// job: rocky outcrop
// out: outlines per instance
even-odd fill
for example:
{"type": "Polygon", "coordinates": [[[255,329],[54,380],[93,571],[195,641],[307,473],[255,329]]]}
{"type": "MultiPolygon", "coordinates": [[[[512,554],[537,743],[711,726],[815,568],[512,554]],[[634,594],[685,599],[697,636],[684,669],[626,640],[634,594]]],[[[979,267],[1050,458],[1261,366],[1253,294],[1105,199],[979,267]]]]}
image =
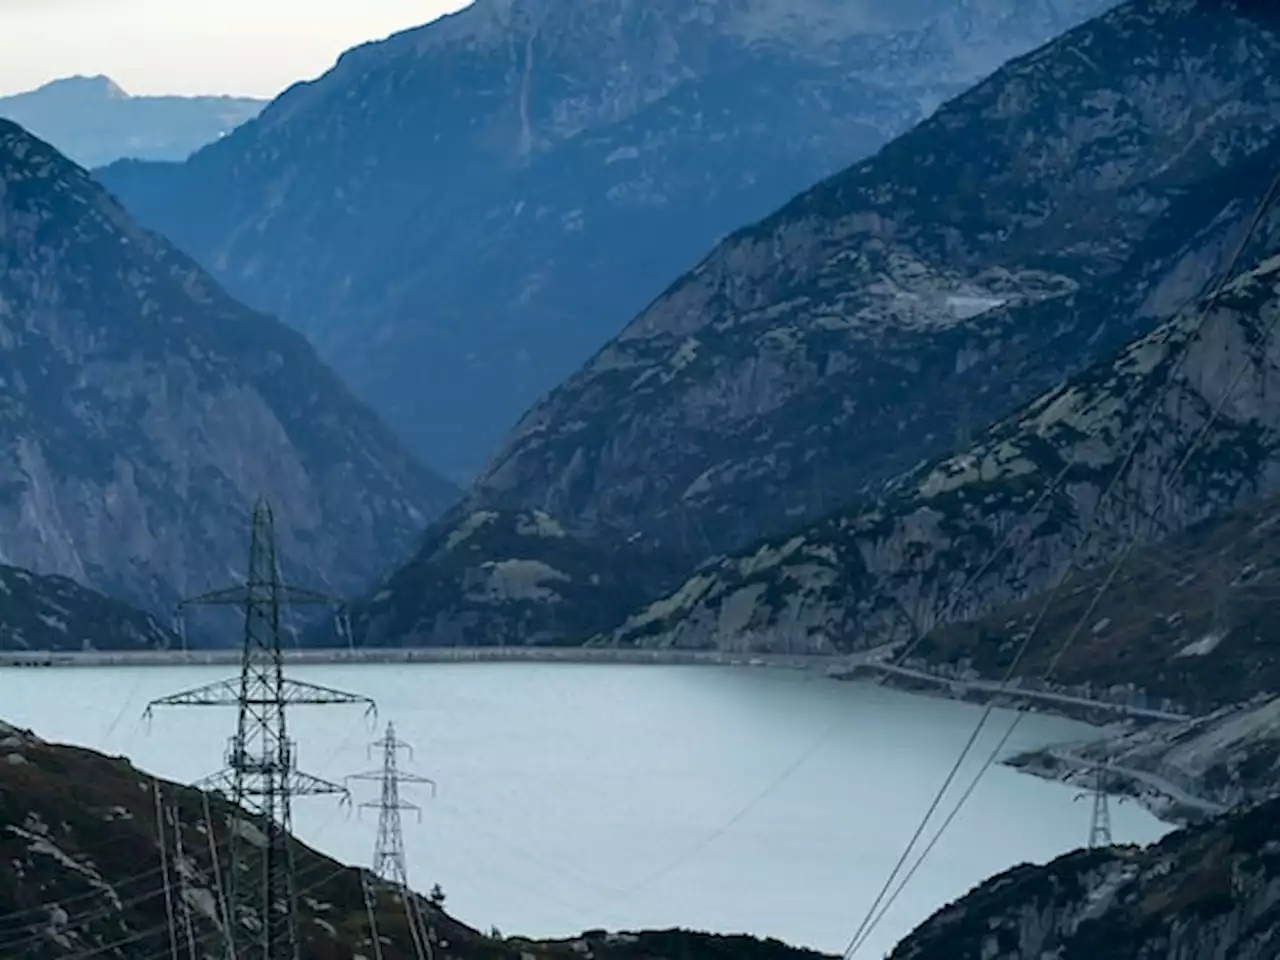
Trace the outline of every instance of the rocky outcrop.
{"type": "Polygon", "coordinates": [[[571,534],[546,513],[479,511],[449,517],[430,528],[413,559],[386,579],[364,599],[351,605],[344,620],[321,626],[307,637],[309,645],[400,646],[508,646],[579,643],[601,630],[613,627],[625,613],[650,598],[655,586],[677,587],[688,565],[687,558],[603,549],[571,534]]]}
{"type": "Polygon", "coordinates": [[[1275,943],[1280,934],[1280,832],[1276,827],[1280,804],[1274,803],[1203,826],[1179,831],[1149,849],[1109,848],[1073,853],[1044,866],[1021,866],[991,880],[937,913],[897,946],[887,960],[1043,960],[1047,958],[1106,960],[1207,960],[1229,957],[1241,960],[1265,960],[1275,955],[1275,943]]]}
{"type": "Polygon", "coordinates": [[[1226,707],[1190,721],[1163,723],[1131,728],[1104,739],[1055,745],[1008,758],[1007,765],[1055,781],[1091,784],[1101,771],[1106,790],[1137,798],[1157,815],[1172,822],[1192,822],[1232,809],[1239,809],[1271,800],[1280,795],[1280,698],[1259,695],[1250,701],[1226,707]]]}
{"type": "Polygon", "coordinates": [[[259,494],[273,501],[287,579],[345,595],[366,588],[450,502],[455,490],[417,463],[373,414],[351,396],[300,335],[232,300],[206,275],[157,236],[141,230],[89,175],[19,127],[0,122],[0,559],[45,574],[58,574],[167,616],[177,597],[221,585],[247,562],[248,507],[259,494]]]}
{"type": "Polygon", "coordinates": [[[643,610],[599,642],[641,645],[781,649],[789,652],[851,650],[913,639],[949,622],[972,619],[1041,591],[1073,565],[1082,569],[1117,556],[1135,538],[1156,541],[1251,499],[1280,492],[1280,367],[1280,255],[1238,277],[1206,302],[1194,304],[1105,363],[1097,364],[993,427],[976,446],[912,473],[895,492],[873,507],[838,513],[790,536],[767,541],[757,549],[710,564],[671,595],[643,610]]]}
{"type": "MultiPolygon", "coordinates": [[[[894,4],[865,0],[480,0],[457,14],[346,53],[325,76],[286,91],[259,118],[177,167],[120,164],[99,173],[134,213],[201,261],[247,303],[275,312],[304,332],[426,461],[454,475],[476,472],[522,412],[577,367],[725,233],[763,216],[814,181],[866,155],[1002,64],[1111,5],[1111,0],[921,0],[894,4]]],[[[1162,118],[1188,106],[1176,94],[1149,107],[1162,118]]],[[[1057,289],[1054,275],[1036,282],[1057,289]]]]}
{"type": "MultiPolygon", "coordinates": [[[[7,869],[0,871],[0,952],[12,960],[63,960],[68,957],[115,956],[134,958],[169,956],[172,922],[183,955],[221,956],[226,936],[220,922],[219,891],[225,888],[228,829],[252,830],[219,795],[209,796],[208,808],[197,790],[157,780],[122,759],[52,744],[0,723],[0,851],[7,869]],[[167,876],[175,920],[171,922],[165,894],[167,876]],[[156,793],[161,794],[164,826],[158,825],[156,793]],[[162,861],[158,838],[166,837],[166,861],[162,861]],[[190,915],[190,941],[181,917],[190,915]],[[224,871],[224,883],[220,889],[217,870],[224,871]],[[174,840],[181,836],[181,859],[174,840]]],[[[531,941],[514,935],[499,940],[479,934],[420,897],[417,903],[434,935],[433,954],[439,960],[823,960],[819,954],[745,936],[712,936],[678,930],[610,934],[597,930],[570,941],[531,941]]],[[[305,960],[353,960],[381,955],[385,960],[409,960],[416,955],[399,896],[383,886],[374,896],[374,915],[381,948],[375,952],[358,869],[340,865],[300,843],[293,843],[293,862],[299,890],[301,955],[305,960]]]]}
{"type": "Polygon", "coordinates": [[[742,547],[859,500],[879,496],[892,478],[963,445],[964,438],[1175,314],[1222,266],[1274,169],[1280,112],[1280,20],[1272,7],[1243,0],[1132,0],[1004,67],[868,159],[822,182],[764,220],[729,237],[634,320],[582,369],[528,412],[476,485],[476,506],[546,509],[577,529],[610,529],[668,544],[700,543],[704,556],[742,547]]]}
{"type": "Polygon", "coordinates": [[[1280,520],[1280,497],[1273,496],[1196,525],[1178,535],[1138,549],[1113,572],[1114,563],[1072,575],[1052,599],[1040,594],[972,621],[949,624],[930,633],[912,651],[924,664],[997,680],[1005,674],[1017,651],[1025,647],[1016,674],[1022,678],[1045,678],[1090,696],[1109,689],[1128,688],[1143,702],[1171,701],[1192,714],[1204,714],[1280,691],[1280,657],[1276,656],[1274,610],[1280,595],[1280,545],[1274,533],[1280,520]]]}
{"type": "Polygon", "coordinates": [[[86,588],[65,577],[41,576],[19,568],[0,565],[0,650],[126,650],[176,647],[181,640],[149,614],[86,588]]]}
{"type": "Polygon", "coordinates": [[[88,167],[101,166],[122,158],[175,161],[185,160],[195,150],[222,137],[260,112],[267,102],[257,99],[223,96],[132,96],[106,76],[78,76],[48,82],[37,89],[0,98],[0,117],[19,124],[42,139],[48,141],[76,163],[88,167]]]}

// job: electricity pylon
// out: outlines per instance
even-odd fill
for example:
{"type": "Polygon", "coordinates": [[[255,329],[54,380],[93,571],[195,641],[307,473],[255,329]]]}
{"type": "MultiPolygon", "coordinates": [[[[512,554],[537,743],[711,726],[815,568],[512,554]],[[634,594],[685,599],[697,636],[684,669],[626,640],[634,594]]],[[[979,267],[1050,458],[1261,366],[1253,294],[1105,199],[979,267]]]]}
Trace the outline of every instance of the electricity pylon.
{"type": "MultiPolygon", "coordinates": [[[[421,820],[421,807],[400,798],[399,788],[401,783],[430,784],[434,796],[436,785],[432,779],[401,771],[398,767],[398,754],[402,749],[412,755],[412,746],[396,739],[393,723],[388,723],[384,737],[370,746],[370,750],[380,749],[383,762],[380,770],[350,775],[347,779],[380,782],[380,797],[378,801],[361,803],[359,808],[377,808],[380,813],[373,860],[373,873],[376,878],[396,890],[400,895],[417,957],[421,960],[429,955],[431,938],[414,896],[408,886],[406,859],[400,814],[403,809],[413,811],[421,820]]],[[[365,893],[376,956],[381,956],[372,893],[366,884],[365,893]]]]}
{"type": "Polygon", "coordinates": [[[377,708],[371,698],[284,678],[281,648],[281,606],[288,604],[335,604],[334,599],[280,582],[272,509],[264,499],[254,505],[247,580],[244,584],[213,591],[183,601],[179,609],[195,605],[232,605],[244,608],[244,629],[240,677],[216,682],[152,701],[145,710],[148,716],[156,706],[237,706],[239,722],[226,752],[226,768],[196,785],[224,793],[250,820],[251,830],[232,828],[226,892],[229,908],[231,960],[299,960],[294,867],[290,842],[292,797],[333,793],[349,800],[347,788],[297,770],[294,743],[288,737],[285,708],[292,705],[364,704],[371,713],[377,708]]]}
{"type": "Polygon", "coordinates": [[[1093,803],[1088,847],[1091,849],[1112,846],[1112,836],[1108,793],[1104,789],[1104,766],[1100,763],[1094,767],[1092,784],[1089,791],[1078,795],[1075,799],[1091,798],[1093,803]]]}

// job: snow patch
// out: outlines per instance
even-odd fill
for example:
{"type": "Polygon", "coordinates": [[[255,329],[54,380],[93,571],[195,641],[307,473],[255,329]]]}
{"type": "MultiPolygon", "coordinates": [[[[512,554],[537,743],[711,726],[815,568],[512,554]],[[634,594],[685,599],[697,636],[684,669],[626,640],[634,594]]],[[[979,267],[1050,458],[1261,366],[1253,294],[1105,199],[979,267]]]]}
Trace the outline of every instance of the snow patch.
{"type": "Polygon", "coordinates": [[[1225,631],[1214,631],[1197,640],[1191,642],[1184,646],[1175,654],[1175,658],[1207,655],[1213,652],[1225,637],[1225,631]]]}

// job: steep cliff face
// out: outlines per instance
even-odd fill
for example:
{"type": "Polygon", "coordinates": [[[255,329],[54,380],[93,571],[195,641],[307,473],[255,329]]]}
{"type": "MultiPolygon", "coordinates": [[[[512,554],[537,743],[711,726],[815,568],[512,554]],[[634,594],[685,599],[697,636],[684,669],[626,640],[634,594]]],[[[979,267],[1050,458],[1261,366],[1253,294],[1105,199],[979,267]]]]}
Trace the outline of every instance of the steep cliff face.
{"type": "Polygon", "coordinates": [[[667,284],[728,231],[762,216],[814,181],[871,152],[1005,61],[1109,6],[1112,0],[914,0],[886,5],[872,0],[480,0],[454,16],[348,52],[326,76],[287,91],[257,120],[175,168],[122,163],[99,173],[131,211],[199,259],[246,302],[275,312],[304,332],[426,461],[458,474],[476,471],[525,409],[583,362],[667,284]]]}
{"type": "MultiPolygon", "coordinates": [[[[222,956],[225,937],[219,908],[217,870],[226,871],[229,829],[251,830],[218,795],[209,797],[208,808],[198,790],[158,781],[121,759],[42,742],[31,734],[0,723],[0,848],[7,868],[0,872],[0,952],[9,960],[64,960],[69,957],[151,958],[170,955],[171,933],[165,890],[171,894],[181,955],[216,956],[222,956]],[[190,942],[182,919],[184,904],[191,919],[190,942]],[[159,842],[163,834],[167,849],[163,862],[159,842]],[[164,812],[157,818],[156,792],[164,812]],[[175,841],[180,835],[183,853],[179,857],[175,841]]],[[[599,931],[565,942],[535,942],[516,937],[492,940],[463,925],[422,899],[417,902],[434,932],[433,956],[446,960],[821,960],[821,955],[771,941],[673,931],[610,935],[599,931]]],[[[350,960],[380,956],[388,960],[407,960],[416,956],[399,897],[384,889],[374,897],[380,951],[372,943],[359,870],[341,865],[296,842],[294,848],[303,960],[350,960]]]]}
{"type": "Polygon", "coordinates": [[[430,527],[413,559],[348,610],[349,637],[336,624],[324,623],[306,638],[312,645],[401,646],[511,646],[580,642],[617,624],[622,615],[651,598],[655,588],[677,588],[689,563],[685,557],[606,550],[573,535],[541,511],[478,511],[452,516],[430,527]]]}
{"type": "Polygon", "coordinates": [[[1112,361],[1096,365],[995,426],[971,449],[914,472],[895,492],[873,507],[835,514],[801,531],[708,566],[671,595],[634,615],[600,643],[779,648],[831,652],[912,639],[949,622],[977,617],[1044,589],[1073,562],[1084,567],[1116,556],[1134,536],[1156,541],[1249,499],[1280,491],[1279,373],[1280,265],[1279,255],[1237,278],[1206,303],[1194,305],[1125,349],[1112,361]],[[1110,498],[1102,494],[1118,474],[1120,479],[1110,498]]]}
{"type": "Polygon", "coordinates": [[[1274,163],[1280,97],[1280,18],[1270,6],[1238,0],[1133,0],[1004,67],[869,159],[821,183],[763,221],[728,238],[633,321],[583,368],[527,414],[477,484],[477,505],[544,508],[576,528],[609,527],[669,543],[705,542],[704,555],[735,549],[879,491],[887,479],[956,447],[957,437],[996,419],[1167,318],[1204,286],[1240,233],[1274,163]]]}
{"type": "Polygon", "coordinates": [[[1275,955],[1275,943],[1280,934],[1280,833],[1276,827],[1280,804],[1271,804],[1215,823],[1177,832],[1149,849],[1119,848],[1076,852],[1042,867],[1022,866],[994,878],[936,914],[896,947],[888,960],[1042,960],[1046,958],[1108,960],[1265,960],[1275,955]]]}
{"type": "Polygon", "coordinates": [[[76,76],[53,81],[36,89],[0,99],[0,116],[16,123],[58,148],[65,156],[86,167],[100,166],[124,158],[179,161],[257,115],[267,103],[261,100],[224,96],[134,96],[105,76],[76,76]]]}
{"type": "Polygon", "coordinates": [[[138,228],[88,174],[16,126],[0,120],[0,526],[2,560],[46,574],[59,574],[165,614],[178,596],[221,584],[235,571],[244,574],[248,507],[259,493],[273,500],[288,578],[344,593],[366,588],[449,502],[454,489],[416,463],[378,419],[350,395],[300,335],[230,299],[215,283],[162,240],[138,228]]]}
{"type": "Polygon", "coordinates": [[[0,565],[0,650],[123,650],[174,647],[180,639],[149,614],[86,588],[65,577],[41,576],[19,568],[0,565]]]}

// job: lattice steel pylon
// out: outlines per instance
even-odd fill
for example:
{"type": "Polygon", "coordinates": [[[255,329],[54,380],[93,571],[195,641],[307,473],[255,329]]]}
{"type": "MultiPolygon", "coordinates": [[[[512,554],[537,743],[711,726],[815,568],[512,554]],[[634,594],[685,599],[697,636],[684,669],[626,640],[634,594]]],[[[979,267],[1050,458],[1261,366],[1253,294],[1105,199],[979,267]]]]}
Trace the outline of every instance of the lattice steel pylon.
{"type": "Polygon", "coordinates": [[[238,679],[219,681],[152,701],[145,710],[148,716],[156,706],[237,706],[238,725],[227,750],[225,768],[196,786],[222,791],[261,833],[232,828],[226,886],[230,927],[228,960],[299,960],[294,869],[290,843],[292,798],[301,795],[335,794],[349,800],[347,788],[299,771],[286,722],[286,707],[296,705],[363,704],[370,713],[377,709],[372,698],[284,678],[281,648],[281,607],[290,604],[338,604],[337,600],[280,581],[272,510],[263,498],[254,505],[247,581],[184,600],[179,609],[196,605],[230,605],[243,607],[244,622],[241,670],[238,679]]]}
{"type": "MultiPolygon", "coordinates": [[[[414,896],[409,889],[400,811],[409,810],[421,817],[421,808],[399,796],[400,783],[430,784],[433,796],[437,785],[429,778],[401,771],[398,766],[398,754],[402,750],[412,755],[412,746],[396,739],[394,725],[389,722],[384,737],[369,746],[381,751],[383,763],[379,770],[350,775],[347,779],[380,782],[380,797],[378,801],[361,803],[359,808],[377,808],[379,812],[378,830],[374,853],[372,872],[377,879],[396,890],[401,898],[417,957],[422,958],[429,955],[431,938],[414,896]]],[[[381,955],[371,891],[365,888],[376,954],[381,955]]]]}
{"type": "Polygon", "coordinates": [[[1088,792],[1078,795],[1076,799],[1087,797],[1092,800],[1092,812],[1088,847],[1091,849],[1112,846],[1112,837],[1109,798],[1105,790],[1104,767],[1100,762],[1094,767],[1091,787],[1088,792]]]}

